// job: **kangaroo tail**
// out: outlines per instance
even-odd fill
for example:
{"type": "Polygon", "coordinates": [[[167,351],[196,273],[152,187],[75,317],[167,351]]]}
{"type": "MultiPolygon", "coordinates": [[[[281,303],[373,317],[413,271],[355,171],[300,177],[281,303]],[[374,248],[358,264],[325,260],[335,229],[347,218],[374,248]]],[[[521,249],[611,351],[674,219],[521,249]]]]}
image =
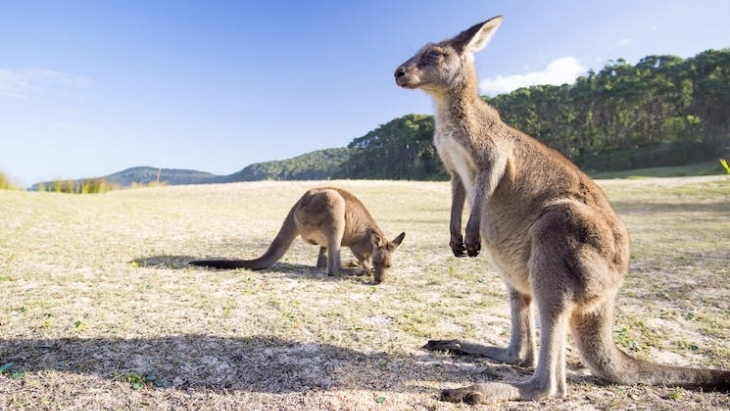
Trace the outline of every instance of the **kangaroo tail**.
{"type": "Polygon", "coordinates": [[[614,383],[629,385],[638,384],[692,388],[701,388],[709,390],[730,391],[730,371],[715,369],[690,368],[658,364],[629,356],[616,346],[613,336],[613,303],[605,303],[601,309],[575,314],[571,319],[571,329],[575,340],[585,360],[595,375],[614,383]]]}
{"type": "Polygon", "coordinates": [[[284,221],[280,230],[272,242],[267,250],[262,256],[255,259],[247,260],[195,260],[188,263],[192,265],[223,269],[228,269],[245,268],[255,270],[264,269],[269,267],[278,261],[288,250],[293,242],[299,234],[294,218],[295,205],[290,211],[284,221]]]}

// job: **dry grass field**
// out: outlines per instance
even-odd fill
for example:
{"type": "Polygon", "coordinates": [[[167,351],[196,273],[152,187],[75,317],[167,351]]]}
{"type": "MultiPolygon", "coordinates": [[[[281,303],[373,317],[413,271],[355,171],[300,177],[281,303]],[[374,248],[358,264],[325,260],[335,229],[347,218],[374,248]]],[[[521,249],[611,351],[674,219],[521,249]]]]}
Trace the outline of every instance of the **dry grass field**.
{"type": "MultiPolygon", "coordinates": [[[[457,357],[420,350],[428,339],[465,338],[503,345],[508,341],[509,315],[504,286],[483,255],[475,259],[455,259],[448,246],[449,183],[341,181],[333,182],[263,182],[222,185],[156,187],[87,195],[0,191],[0,410],[436,410],[491,409],[438,402],[439,389],[490,380],[522,380],[532,372],[474,357],[457,357]],[[368,277],[348,276],[329,277],[313,268],[318,249],[298,239],[282,262],[265,271],[217,271],[188,267],[187,260],[205,257],[255,257],[265,250],[290,208],[308,187],[333,184],[353,191],[365,204],[390,238],[403,231],[407,233],[386,283],[374,287],[368,277]]],[[[730,369],[730,176],[599,181],[632,233],[631,271],[619,297],[615,336],[621,347],[636,356],[669,363],[730,369]]],[[[568,398],[498,405],[495,409],[635,410],[730,409],[730,395],[661,387],[605,385],[589,374],[572,345],[568,352],[570,385],[568,398]]]]}

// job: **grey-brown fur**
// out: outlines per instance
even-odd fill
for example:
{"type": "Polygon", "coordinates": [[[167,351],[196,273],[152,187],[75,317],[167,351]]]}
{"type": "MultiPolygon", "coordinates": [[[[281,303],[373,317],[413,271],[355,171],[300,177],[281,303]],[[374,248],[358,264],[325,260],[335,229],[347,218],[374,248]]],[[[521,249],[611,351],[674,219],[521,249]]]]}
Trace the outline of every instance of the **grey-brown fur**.
{"type": "Polygon", "coordinates": [[[343,189],[325,187],[310,189],[296,202],[285,219],[279,232],[267,250],[261,257],[250,260],[202,260],[190,261],[191,265],[230,269],[238,268],[259,269],[269,268],[283,256],[297,237],[301,235],[303,239],[311,244],[321,246],[315,267],[320,268],[326,267],[328,275],[333,275],[342,269],[340,250],[342,246],[349,247],[359,263],[367,273],[373,272],[375,284],[384,281],[392,261],[392,256],[406,235],[402,233],[390,242],[360,200],[351,193],[343,189]]]}
{"type": "Polygon", "coordinates": [[[434,144],[451,176],[452,200],[450,245],[455,255],[475,257],[483,247],[508,287],[511,302],[512,332],[508,347],[502,348],[461,341],[430,341],[426,348],[484,355],[500,362],[536,367],[532,378],[522,383],[491,382],[442,392],[442,399],[455,402],[486,403],[510,400],[530,400],[566,394],[565,333],[570,330],[585,360],[595,374],[613,383],[680,386],[730,390],[730,371],[682,368],[655,364],[630,357],[616,347],[612,334],[615,298],[627,272],[629,259],[629,237],[625,227],[597,185],[562,155],[522,132],[503,123],[495,109],[479,99],[473,53],[485,46],[502,21],[500,16],[471,27],[453,38],[439,43],[428,44],[395,71],[396,83],[402,87],[423,90],[432,96],[435,108],[435,127],[434,144]],[[538,353],[534,337],[532,305],[537,309],[542,328],[538,353]],[[471,207],[463,238],[460,217],[466,200],[471,207]]]}

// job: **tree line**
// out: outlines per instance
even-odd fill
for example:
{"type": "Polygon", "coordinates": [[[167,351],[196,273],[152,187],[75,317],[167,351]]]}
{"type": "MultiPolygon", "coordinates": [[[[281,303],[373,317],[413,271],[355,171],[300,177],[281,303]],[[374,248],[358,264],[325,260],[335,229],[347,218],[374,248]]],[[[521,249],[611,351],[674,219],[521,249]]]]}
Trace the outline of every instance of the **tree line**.
{"type": "MultiPolygon", "coordinates": [[[[561,152],[587,171],[607,171],[660,166],[682,165],[717,159],[727,155],[730,144],[730,49],[706,51],[687,59],[666,55],[645,57],[633,66],[622,59],[610,63],[598,72],[590,71],[572,84],[558,86],[542,85],[519,89],[510,93],[483,99],[497,108],[506,123],[529,134],[561,152]]],[[[342,163],[335,176],[341,178],[401,179],[427,180],[448,178],[432,143],[434,125],[432,116],[410,114],[391,121],[351,141],[349,159],[342,163]]]]}
{"type": "MultiPolygon", "coordinates": [[[[518,89],[513,92],[483,99],[497,108],[506,123],[529,134],[561,152],[587,172],[619,171],[639,168],[684,165],[730,157],[730,49],[709,50],[687,59],[666,55],[645,57],[634,66],[621,59],[611,62],[598,72],[590,71],[573,83],[559,86],[541,85],[518,89]]],[[[194,171],[137,167],[105,177],[109,182],[122,186],[160,181],[169,184],[194,184],[265,180],[374,179],[447,180],[448,176],[432,143],[434,121],[431,115],[409,114],[390,121],[351,141],[347,147],[320,150],[285,160],[252,164],[232,175],[220,176],[194,171]]],[[[4,181],[0,173],[0,189],[4,181]]]]}

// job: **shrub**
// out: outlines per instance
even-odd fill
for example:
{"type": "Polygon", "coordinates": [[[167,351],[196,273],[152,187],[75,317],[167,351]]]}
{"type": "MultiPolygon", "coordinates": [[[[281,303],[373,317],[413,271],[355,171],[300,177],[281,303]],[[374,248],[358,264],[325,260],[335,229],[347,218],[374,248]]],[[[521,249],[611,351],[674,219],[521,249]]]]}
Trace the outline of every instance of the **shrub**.
{"type": "Polygon", "coordinates": [[[21,189],[13,183],[10,179],[6,177],[4,173],[0,172],[0,190],[16,190],[21,189]]]}
{"type": "Polygon", "coordinates": [[[117,185],[109,182],[102,178],[75,180],[58,180],[48,183],[39,183],[37,186],[39,192],[47,191],[59,193],[78,194],[94,194],[107,192],[119,189],[117,185]]]}

